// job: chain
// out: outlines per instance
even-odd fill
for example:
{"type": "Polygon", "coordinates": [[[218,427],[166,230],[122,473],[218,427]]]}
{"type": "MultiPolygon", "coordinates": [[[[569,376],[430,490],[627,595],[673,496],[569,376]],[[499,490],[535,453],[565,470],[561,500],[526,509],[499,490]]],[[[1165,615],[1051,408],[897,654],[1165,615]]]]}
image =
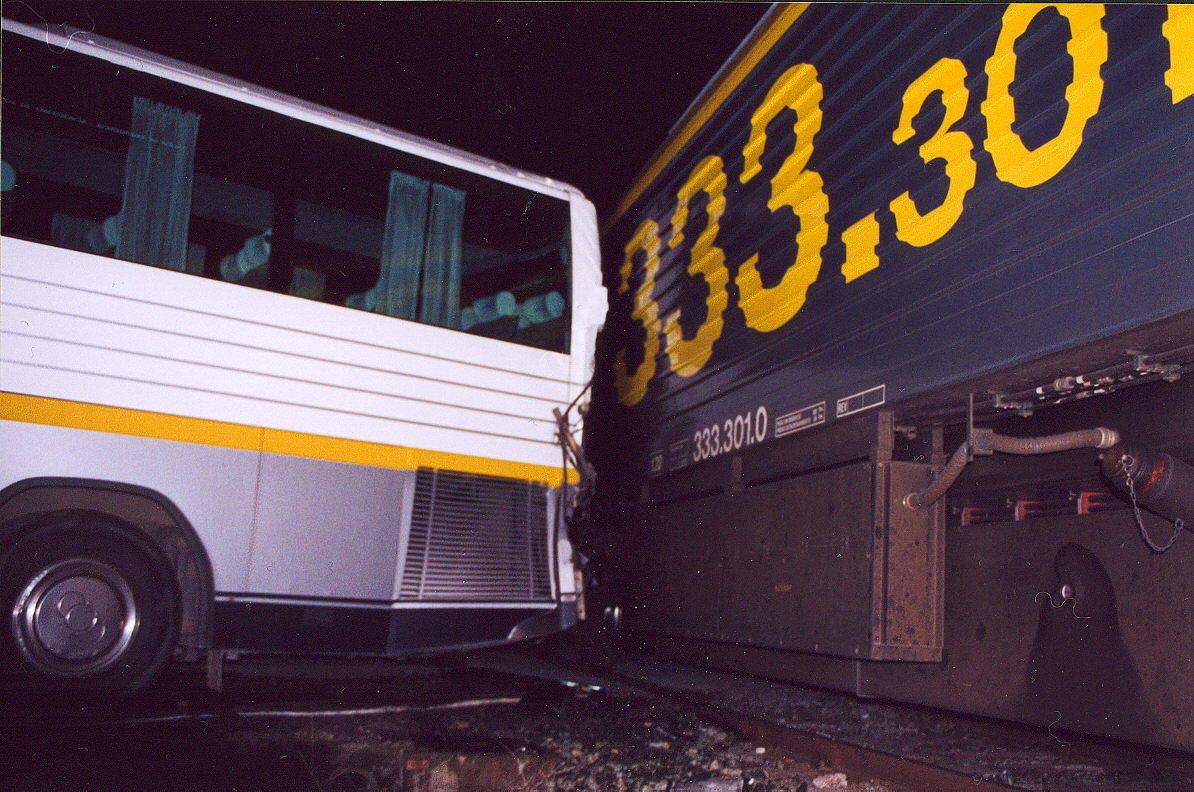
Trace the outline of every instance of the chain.
{"type": "Polygon", "coordinates": [[[1131,469],[1135,461],[1130,455],[1125,454],[1120,460],[1119,466],[1125,476],[1126,486],[1133,508],[1135,518],[1142,538],[1149,548],[1156,553],[1163,553],[1172,547],[1176,542],[1184,527],[1184,522],[1180,517],[1174,521],[1174,533],[1168,542],[1163,545],[1156,544],[1151,538],[1144,524],[1138,503],[1134,485],[1134,479],[1131,473],[1131,469]]]}

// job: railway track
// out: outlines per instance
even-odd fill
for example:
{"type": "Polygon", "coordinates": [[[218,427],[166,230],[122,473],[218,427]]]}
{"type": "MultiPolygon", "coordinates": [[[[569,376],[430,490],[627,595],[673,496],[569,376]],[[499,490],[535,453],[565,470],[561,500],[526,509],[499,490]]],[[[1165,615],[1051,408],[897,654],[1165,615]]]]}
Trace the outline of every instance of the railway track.
{"type": "Polygon", "coordinates": [[[846,771],[856,777],[875,779],[898,788],[922,790],[974,790],[1021,789],[1036,792],[1112,792],[1175,792],[1194,789],[1194,756],[1151,747],[1094,740],[1079,735],[881,701],[859,699],[851,695],[662,661],[646,655],[611,651],[606,644],[566,638],[536,659],[548,673],[579,668],[649,693],[754,740],[846,771]]]}
{"type": "Polygon", "coordinates": [[[749,716],[730,708],[701,701],[691,694],[678,693],[665,687],[618,675],[621,679],[640,685],[709,721],[720,725],[769,749],[785,752],[796,757],[811,757],[813,761],[841,771],[847,778],[858,777],[886,783],[911,790],[969,790],[973,792],[996,792],[1016,787],[973,777],[953,770],[833,739],[780,724],[766,718],[749,716]]]}
{"type": "MultiPolygon", "coordinates": [[[[1180,756],[1119,765],[1101,779],[1054,772],[1043,787],[1027,761],[943,761],[939,753],[976,751],[975,735],[933,753],[917,743],[907,755],[872,741],[843,739],[832,723],[794,725],[781,714],[792,687],[654,663],[633,655],[576,655],[581,645],[477,654],[452,667],[375,662],[335,663],[254,658],[233,664],[222,696],[205,691],[199,673],[176,673],[144,695],[102,708],[79,700],[18,697],[0,703],[0,783],[5,789],[214,790],[236,789],[389,790],[393,792],[505,792],[509,790],[649,790],[653,792],[812,792],[833,788],[861,791],[1044,789],[1129,789],[1151,792],[1192,788],[1194,769],[1180,756]],[[772,706],[749,706],[751,696],[769,698],[772,706]]],[[[1073,751],[1063,757],[1036,751],[1035,762],[1075,763],[1073,751]]],[[[859,704],[853,717],[862,718],[873,705],[859,704]]],[[[1009,751],[1006,746],[984,744],[981,749],[1009,751]]]]}

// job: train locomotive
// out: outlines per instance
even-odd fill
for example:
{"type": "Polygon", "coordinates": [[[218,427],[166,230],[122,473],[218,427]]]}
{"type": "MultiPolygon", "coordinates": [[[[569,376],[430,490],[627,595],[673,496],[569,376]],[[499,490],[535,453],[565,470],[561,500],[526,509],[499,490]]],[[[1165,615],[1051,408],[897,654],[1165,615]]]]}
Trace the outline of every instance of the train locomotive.
{"type": "Polygon", "coordinates": [[[1185,750],[1194,750],[1194,522],[1194,235],[1191,231],[1194,13],[1190,6],[812,4],[773,6],[684,116],[603,229],[604,276],[612,307],[601,336],[584,446],[597,474],[590,505],[573,534],[590,572],[589,604],[661,656],[855,693],[1185,750]]]}

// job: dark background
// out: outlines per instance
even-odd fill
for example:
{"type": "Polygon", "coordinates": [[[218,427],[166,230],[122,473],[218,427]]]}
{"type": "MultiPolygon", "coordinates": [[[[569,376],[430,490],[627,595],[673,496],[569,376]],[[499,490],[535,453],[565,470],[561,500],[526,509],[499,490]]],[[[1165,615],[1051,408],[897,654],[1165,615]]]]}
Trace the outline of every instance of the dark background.
{"type": "Polygon", "coordinates": [[[198,2],[49,2],[14,0],[4,3],[4,16],[27,22],[69,25],[372,120],[575,185],[593,200],[604,219],[679,117],[768,7],[762,3],[198,2]]]}

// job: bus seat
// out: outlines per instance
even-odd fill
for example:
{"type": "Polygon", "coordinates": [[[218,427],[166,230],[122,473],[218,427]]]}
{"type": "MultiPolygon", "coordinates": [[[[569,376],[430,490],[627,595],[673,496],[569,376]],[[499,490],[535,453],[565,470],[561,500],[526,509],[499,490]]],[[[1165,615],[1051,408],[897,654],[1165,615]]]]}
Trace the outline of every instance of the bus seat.
{"type": "Polygon", "coordinates": [[[103,254],[110,251],[110,245],[106,250],[102,247],[103,239],[100,223],[95,221],[55,212],[51,218],[51,237],[52,244],[66,248],[86,252],[103,254]]]}
{"type": "Polygon", "coordinates": [[[548,350],[558,351],[562,345],[561,340],[567,338],[568,324],[566,317],[561,316],[553,319],[519,328],[511,339],[525,345],[548,350]]]}
{"type": "Polygon", "coordinates": [[[491,295],[474,300],[472,307],[477,324],[488,324],[505,317],[517,317],[517,302],[512,293],[508,291],[501,291],[491,295]]]}
{"type": "Polygon", "coordinates": [[[268,229],[263,232],[248,238],[240,250],[235,254],[226,256],[221,260],[220,269],[221,275],[226,281],[235,282],[244,282],[249,273],[264,266],[269,260],[271,253],[271,244],[269,238],[273,229],[268,229]]]}
{"type": "Polygon", "coordinates": [[[289,294],[306,298],[318,300],[323,299],[324,292],[326,285],[326,275],[320,271],[299,267],[294,267],[291,283],[289,287],[289,294]]]}
{"type": "Polygon", "coordinates": [[[562,294],[558,291],[553,291],[531,297],[518,305],[519,325],[520,330],[532,325],[543,323],[563,316],[566,304],[562,294]]]}
{"type": "Polygon", "coordinates": [[[503,316],[488,322],[478,323],[472,326],[468,331],[471,333],[501,340],[509,340],[513,339],[517,330],[518,321],[517,316],[503,316]]]}

